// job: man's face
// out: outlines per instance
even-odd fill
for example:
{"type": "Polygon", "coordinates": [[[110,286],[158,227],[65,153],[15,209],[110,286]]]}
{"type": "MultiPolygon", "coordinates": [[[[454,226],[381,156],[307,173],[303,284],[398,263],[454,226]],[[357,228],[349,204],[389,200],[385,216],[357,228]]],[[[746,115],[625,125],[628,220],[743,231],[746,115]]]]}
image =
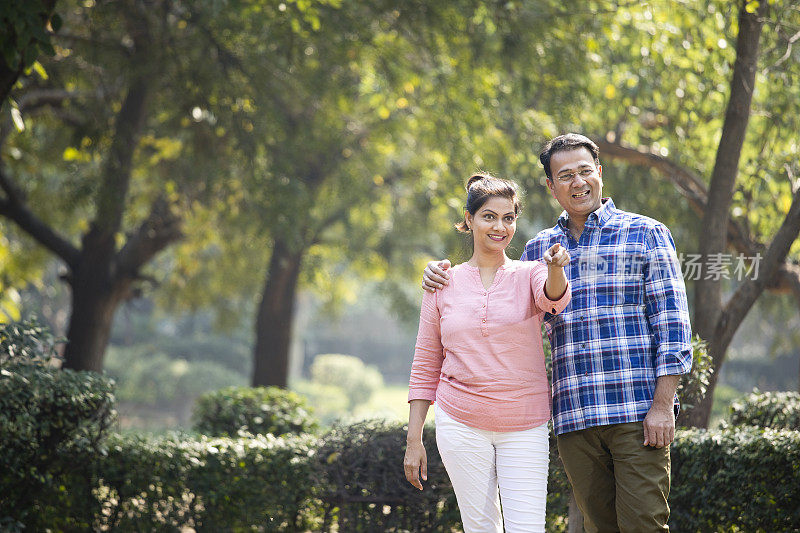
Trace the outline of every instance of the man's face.
{"type": "Polygon", "coordinates": [[[552,180],[546,180],[552,195],[566,211],[570,217],[585,220],[589,214],[601,207],[602,189],[602,166],[596,164],[590,151],[584,147],[579,147],[575,149],[558,151],[551,156],[550,165],[552,180]]]}

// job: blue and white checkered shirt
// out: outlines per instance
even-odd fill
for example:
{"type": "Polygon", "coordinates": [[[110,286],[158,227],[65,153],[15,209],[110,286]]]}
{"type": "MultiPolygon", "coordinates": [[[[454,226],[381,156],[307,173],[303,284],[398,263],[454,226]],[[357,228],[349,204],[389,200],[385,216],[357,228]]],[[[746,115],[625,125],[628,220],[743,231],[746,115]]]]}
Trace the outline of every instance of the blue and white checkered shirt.
{"type": "Polygon", "coordinates": [[[648,217],[615,209],[612,199],[604,199],[603,205],[590,215],[577,243],[567,229],[568,215],[562,212],[555,227],[542,231],[527,243],[521,260],[540,260],[547,249],[557,242],[569,250],[572,259],[565,271],[572,288],[572,300],[565,310],[556,315],[546,314],[545,322],[552,349],[553,420],[556,435],[596,426],[642,421],[652,405],[657,377],[689,373],[692,362],[690,321],[684,282],[671,234],[663,224],[648,217]]]}

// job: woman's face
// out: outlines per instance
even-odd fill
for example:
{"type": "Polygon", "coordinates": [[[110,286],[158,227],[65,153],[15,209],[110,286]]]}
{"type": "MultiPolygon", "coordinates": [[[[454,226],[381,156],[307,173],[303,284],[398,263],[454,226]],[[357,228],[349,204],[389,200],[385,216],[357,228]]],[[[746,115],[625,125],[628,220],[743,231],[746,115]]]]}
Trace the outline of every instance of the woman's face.
{"type": "Polygon", "coordinates": [[[509,244],[516,230],[516,215],[513,201],[504,197],[490,197],[478,210],[474,215],[467,212],[465,218],[472,231],[475,252],[502,252],[509,244]]]}

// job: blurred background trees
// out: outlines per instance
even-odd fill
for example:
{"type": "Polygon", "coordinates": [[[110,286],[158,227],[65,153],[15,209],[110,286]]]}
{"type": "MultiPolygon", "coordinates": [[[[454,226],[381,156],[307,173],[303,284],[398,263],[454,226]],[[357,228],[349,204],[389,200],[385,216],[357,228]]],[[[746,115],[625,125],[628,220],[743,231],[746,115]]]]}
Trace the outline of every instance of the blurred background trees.
{"type": "Polygon", "coordinates": [[[341,411],[359,412],[345,389],[312,374],[316,354],[349,354],[381,371],[384,384],[372,397],[372,413],[395,403],[405,411],[403,388],[412,355],[422,265],[431,258],[466,259],[467,250],[451,225],[461,216],[464,180],[480,168],[519,181],[527,195],[511,255],[519,255],[526,239],[553,222],[560,209],[547,194],[537,153],[548,136],[578,130],[599,141],[607,194],[621,207],[663,220],[671,229],[681,254],[762,256],[759,279],[713,276],[688,279],[695,328],[707,342],[713,362],[708,401],[700,404],[692,424],[709,424],[714,389],[797,388],[800,374],[798,233],[798,101],[800,8],[793,2],[656,1],[645,4],[611,1],[411,2],[318,0],[305,2],[108,0],[6,2],[0,9],[3,32],[0,69],[0,311],[8,320],[35,312],[66,338],[65,366],[105,371],[117,380],[123,418],[145,425],[162,411],[161,425],[186,424],[193,397],[226,385],[290,385],[341,411]]]}

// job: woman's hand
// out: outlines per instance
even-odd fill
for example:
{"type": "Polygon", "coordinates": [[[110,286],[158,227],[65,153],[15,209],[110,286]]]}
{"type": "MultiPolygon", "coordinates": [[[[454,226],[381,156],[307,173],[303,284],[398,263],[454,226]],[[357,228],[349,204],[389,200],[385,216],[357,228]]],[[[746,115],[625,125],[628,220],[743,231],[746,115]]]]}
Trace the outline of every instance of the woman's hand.
{"type": "Polygon", "coordinates": [[[404,460],[404,470],[406,479],[414,486],[420,490],[423,490],[421,480],[427,480],[427,456],[425,448],[421,441],[417,441],[412,443],[407,444],[404,460]]]}
{"type": "Polygon", "coordinates": [[[571,258],[567,250],[558,243],[556,243],[547,250],[543,255],[543,259],[549,268],[565,267],[569,262],[571,258]]]}

